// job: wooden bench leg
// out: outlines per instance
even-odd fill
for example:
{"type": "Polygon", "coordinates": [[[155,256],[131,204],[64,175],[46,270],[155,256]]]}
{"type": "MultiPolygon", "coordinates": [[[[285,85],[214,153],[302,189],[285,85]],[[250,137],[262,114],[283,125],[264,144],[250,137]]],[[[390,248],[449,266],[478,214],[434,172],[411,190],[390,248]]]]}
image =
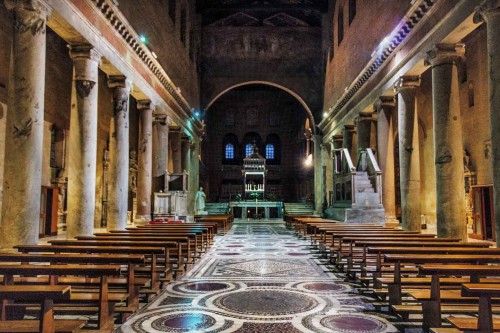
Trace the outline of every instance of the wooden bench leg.
{"type": "Polygon", "coordinates": [[[42,303],[41,313],[40,318],[40,322],[39,331],[45,333],[50,333],[55,332],[55,328],[54,315],[53,305],[54,303],[52,299],[45,299],[42,303]]]}

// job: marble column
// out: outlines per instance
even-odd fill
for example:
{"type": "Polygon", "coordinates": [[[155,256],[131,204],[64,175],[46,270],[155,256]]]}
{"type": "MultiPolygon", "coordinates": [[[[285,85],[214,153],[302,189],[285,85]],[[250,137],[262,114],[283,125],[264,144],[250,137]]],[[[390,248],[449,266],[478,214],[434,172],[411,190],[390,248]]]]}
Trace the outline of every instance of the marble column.
{"type": "Polygon", "coordinates": [[[153,123],[153,177],[159,177],[164,176],[167,169],[168,157],[168,137],[169,133],[168,118],[166,114],[159,114],[155,116],[153,123]]]}
{"type": "Polygon", "coordinates": [[[480,7],[474,18],[474,22],[486,21],[487,37],[488,69],[489,91],[490,129],[491,134],[493,183],[495,220],[495,230],[497,247],[500,247],[500,151],[500,33],[500,0],[486,0],[480,7]]]}
{"type": "Polygon", "coordinates": [[[191,152],[190,151],[191,145],[190,138],[182,134],[181,139],[181,170],[183,170],[188,171],[190,166],[190,156],[191,152]]]}
{"type": "Polygon", "coordinates": [[[91,45],[70,45],[70,55],[73,60],[74,72],[72,95],[69,142],[68,180],[67,221],[67,237],[71,238],[80,235],[93,235],[95,204],[96,164],[97,142],[98,98],[98,68],[101,56],[91,45]]]}
{"type": "Polygon", "coordinates": [[[437,231],[438,237],[451,237],[467,240],[465,206],[464,166],[463,161],[462,122],[461,116],[459,88],[458,68],[465,53],[464,44],[439,44],[427,53],[426,63],[432,66],[433,125],[434,133],[434,142],[436,186],[436,203],[437,231]]]}
{"type": "Polygon", "coordinates": [[[314,194],[315,210],[315,214],[321,215],[323,206],[324,198],[324,192],[323,169],[322,154],[323,147],[322,140],[322,136],[316,134],[311,136],[314,144],[313,158],[314,164],[314,194]]]}
{"type": "Polygon", "coordinates": [[[399,144],[400,172],[401,207],[402,211],[402,225],[404,230],[421,230],[420,173],[418,127],[418,117],[416,107],[416,91],[420,84],[420,77],[414,77],[404,76],[397,81],[394,88],[398,95],[398,122],[399,144]]]}
{"type": "Polygon", "coordinates": [[[111,122],[109,148],[110,153],[109,172],[108,211],[107,230],[124,230],[127,224],[128,196],[129,156],[129,105],[130,83],[124,76],[110,76],[108,79],[108,86],[113,89],[113,117],[111,122]]]}
{"type": "Polygon", "coordinates": [[[18,244],[37,244],[39,235],[40,203],[42,163],[43,145],[44,105],[46,48],[46,20],[50,10],[38,1],[20,1],[10,0],[5,2],[6,8],[14,13],[14,24],[11,54],[7,117],[6,121],[5,150],[4,170],[2,216],[0,228],[0,247],[9,248],[18,244]]]}
{"type": "Polygon", "coordinates": [[[394,115],[396,103],[393,96],[381,96],[375,103],[374,108],[377,113],[377,143],[378,163],[382,173],[382,198],[385,211],[385,216],[386,222],[398,223],[396,216],[395,176],[394,145],[394,115]]]}
{"type": "Polygon", "coordinates": [[[153,106],[150,100],[142,100],[137,102],[137,108],[140,115],[140,126],[139,143],[138,166],[137,193],[137,211],[135,223],[143,223],[151,220],[151,207],[152,185],[152,134],[153,106]]]}
{"type": "Polygon", "coordinates": [[[181,132],[180,128],[176,127],[178,128],[171,128],[169,134],[170,135],[169,139],[171,146],[172,153],[171,155],[173,167],[173,172],[174,174],[178,174],[182,173],[182,157],[181,152],[182,154],[181,147],[181,132]]]}
{"type": "Polygon", "coordinates": [[[356,128],[354,125],[350,124],[346,124],[345,126],[344,124],[343,138],[342,147],[348,150],[350,156],[353,162],[353,164],[356,160],[356,156],[353,156],[353,146],[354,136],[356,133],[356,128]]]}
{"type": "Polygon", "coordinates": [[[371,129],[373,120],[371,112],[359,112],[359,115],[357,119],[357,156],[359,156],[360,152],[367,149],[371,147],[370,140],[371,142],[371,129]]]}
{"type": "Polygon", "coordinates": [[[187,207],[189,215],[195,215],[195,199],[196,193],[199,188],[199,160],[200,142],[200,138],[193,138],[190,143],[189,156],[189,188],[187,202],[188,207],[187,207]]]}

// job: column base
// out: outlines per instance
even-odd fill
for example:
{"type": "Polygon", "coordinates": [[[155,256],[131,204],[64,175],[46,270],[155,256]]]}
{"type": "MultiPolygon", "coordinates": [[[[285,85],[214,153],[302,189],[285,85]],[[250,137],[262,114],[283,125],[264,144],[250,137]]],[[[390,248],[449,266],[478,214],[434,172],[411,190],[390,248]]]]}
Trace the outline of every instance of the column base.
{"type": "Polygon", "coordinates": [[[400,223],[398,219],[395,218],[397,217],[391,216],[386,216],[385,219],[385,226],[387,227],[391,227],[395,228],[399,226],[400,223]]]}
{"type": "Polygon", "coordinates": [[[134,224],[139,225],[144,225],[151,221],[151,216],[149,215],[136,215],[134,219],[134,224]]]}

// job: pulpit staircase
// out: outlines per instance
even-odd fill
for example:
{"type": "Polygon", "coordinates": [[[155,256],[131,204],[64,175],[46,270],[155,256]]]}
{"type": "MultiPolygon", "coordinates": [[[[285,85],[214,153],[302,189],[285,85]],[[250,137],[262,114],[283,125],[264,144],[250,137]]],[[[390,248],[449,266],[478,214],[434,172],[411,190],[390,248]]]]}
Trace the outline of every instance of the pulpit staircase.
{"type": "Polygon", "coordinates": [[[385,224],[385,213],[382,202],[382,173],[379,167],[372,150],[369,148],[359,153],[357,166],[355,167],[347,149],[338,149],[334,150],[335,157],[334,162],[334,189],[332,197],[333,204],[327,210],[327,217],[346,222],[355,223],[370,223],[385,224]]]}

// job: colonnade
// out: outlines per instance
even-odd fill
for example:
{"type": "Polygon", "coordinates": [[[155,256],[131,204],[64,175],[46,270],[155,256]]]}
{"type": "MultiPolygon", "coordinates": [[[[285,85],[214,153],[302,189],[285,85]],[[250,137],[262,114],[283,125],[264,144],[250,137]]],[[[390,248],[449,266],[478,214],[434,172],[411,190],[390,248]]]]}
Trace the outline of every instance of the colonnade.
{"type": "MultiPolygon", "coordinates": [[[[373,113],[359,112],[355,123],[346,123],[341,131],[330,138],[330,149],[347,148],[354,155],[353,138],[356,133],[357,152],[370,146],[370,126],[375,123],[377,159],[382,172],[383,204],[385,209],[386,221],[394,221],[396,216],[395,158],[394,154],[395,144],[399,145],[399,180],[401,196],[401,212],[403,228],[409,230],[420,230],[421,222],[421,192],[419,138],[418,104],[416,98],[420,85],[420,76],[404,75],[395,80],[394,95],[380,96],[373,104],[373,113]]],[[[464,158],[459,86],[465,49],[464,44],[437,44],[427,52],[424,60],[432,75],[432,102],[433,136],[437,231],[438,237],[455,237],[466,239],[464,175],[464,158]]],[[[500,198],[500,37],[497,32],[500,28],[500,1],[485,1],[476,14],[475,21],[485,20],[487,29],[487,37],[490,125],[492,149],[493,189],[495,198],[500,198]]],[[[500,200],[494,199],[496,234],[500,235],[500,200]]],[[[498,235],[496,243],[500,243],[498,235]]]]}
{"type": "MultiPolygon", "coordinates": [[[[6,0],[5,5],[14,15],[13,43],[11,57],[5,154],[2,220],[0,231],[0,243],[7,248],[17,244],[34,244],[38,242],[43,145],[46,44],[46,20],[51,11],[39,0],[26,1],[6,0]]],[[[67,236],[91,235],[94,229],[98,111],[98,73],[101,62],[101,56],[97,48],[88,43],[70,44],[69,53],[73,63],[73,75],[68,153],[67,236]]],[[[131,83],[125,76],[111,74],[108,78],[108,86],[113,92],[113,116],[110,127],[109,144],[109,182],[108,229],[123,229],[127,222],[129,183],[129,103],[131,83]]],[[[154,115],[155,107],[150,100],[140,100],[136,102],[139,115],[139,140],[137,194],[137,220],[150,220],[151,210],[153,166],[153,123],[159,120],[165,124],[169,123],[165,114],[154,115]]],[[[192,198],[198,187],[198,157],[199,141],[184,147],[187,158],[181,166],[181,131],[172,131],[177,135],[170,137],[173,154],[168,157],[168,126],[164,126],[156,139],[155,170],[162,169],[166,172],[169,157],[176,170],[182,166],[191,170],[190,187],[192,198]]]]}

